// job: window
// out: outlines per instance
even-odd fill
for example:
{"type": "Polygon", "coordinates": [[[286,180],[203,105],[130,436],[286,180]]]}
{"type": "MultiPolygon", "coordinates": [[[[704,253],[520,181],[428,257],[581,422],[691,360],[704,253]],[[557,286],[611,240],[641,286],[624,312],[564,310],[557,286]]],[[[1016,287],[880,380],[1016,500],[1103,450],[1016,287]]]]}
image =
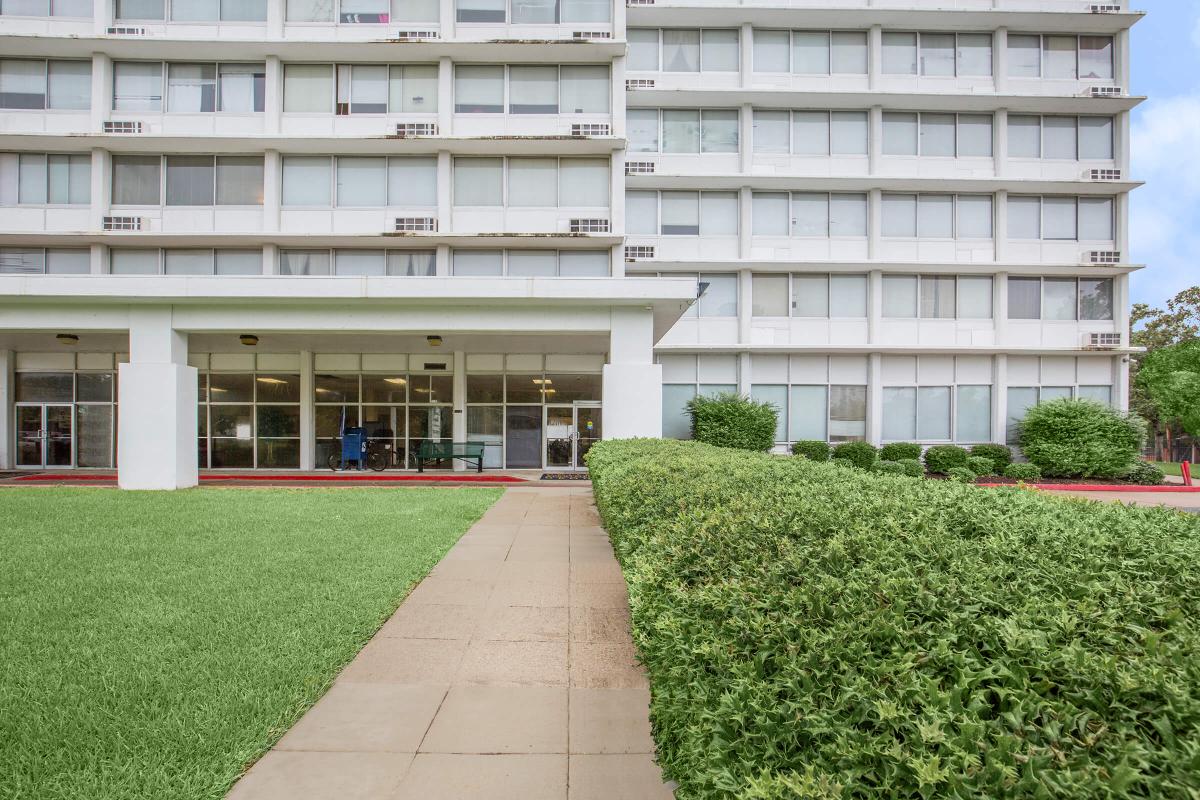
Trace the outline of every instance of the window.
{"type": "Polygon", "coordinates": [[[1009,120],[1009,155],[1015,158],[1035,158],[1078,160],[1111,160],[1113,156],[1113,117],[1058,117],[1030,115],[1010,115],[1009,120]]]}
{"type": "Polygon", "coordinates": [[[697,314],[701,317],[736,317],[738,306],[738,278],[736,274],[720,274],[702,273],[698,276],[702,292],[698,301],[691,307],[685,315],[693,315],[697,314]]]}
{"type": "MultiPolygon", "coordinates": [[[[791,115],[791,153],[797,155],[821,156],[836,155],[866,155],[868,130],[867,112],[849,111],[793,111],[791,115]]],[[[767,118],[767,124],[781,121],[786,123],[788,112],[756,112],[756,131],[758,114],[782,114],[782,118],[767,118]]],[[[786,145],[778,152],[788,152],[786,145]]],[[[778,133],[783,134],[786,128],[778,133]]]]}
{"type": "Polygon", "coordinates": [[[1049,240],[1112,241],[1114,237],[1114,203],[1112,197],[1039,197],[1009,196],[1009,238],[1016,240],[1049,240]]]}
{"type": "Polygon", "coordinates": [[[116,0],[115,9],[115,18],[120,21],[129,20],[165,20],[166,0],[116,0]]]}
{"type": "Polygon", "coordinates": [[[163,251],[164,275],[262,275],[263,258],[261,250],[211,249],[168,249],[163,251]]]}
{"type": "Polygon", "coordinates": [[[1008,279],[1009,306],[1008,319],[1025,319],[1105,321],[1114,320],[1113,283],[1111,278],[1047,278],[1014,276],[1008,279]]]}
{"type": "Polygon", "coordinates": [[[217,64],[218,83],[217,90],[217,107],[219,111],[240,113],[263,112],[265,107],[265,65],[251,64],[217,64]]]}
{"type": "Polygon", "coordinates": [[[390,65],[389,70],[389,82],[388,109],[389,113],[435,113],[438,109],[438,67],[431,65],[390,65]]]}
{"type": "Polygon", "coordinates": [[[258,156],[166,156],[166,205],[204,206],[215,205],[261,205],[263,201],[263,158],[258,156]]]}
{"type": "Polygon", "coordinates": [[[579,250],[518,250],[494,251],[455,250],[452,255],[451,273],[457,276],[560,277],[606,277],[610,275],[609,253],[605,251],[579,250]]]}
{"type": "Polygon", "coordinates": [[[883,236],[894,238],[936,238],[947,239],[992,238],[992,197],[988,195],[936,195],[932,194],[912,195],[884,194],[882,213],[883,236]]]}
{"type": "Polygon", "coordinates": [[[633,71],[696,72],[736,72],[740,67],[738,30],[714,29],[697,30],[691,29],[630,29],[628,33],[629,45],[628,69],[633,71]]]}
{"type": "Polygon", "coordinates": [[[0,248],[0,274],[86,274],[90,272],[90,251],[84,248],[0,248]]]}
{"type": "Polygon", "coordinates": [[[170,0],[170,20],[175,21],[266,21],[266,0],[170,0]]]}
{"type": "Polygon", "coordinates": [[[1008,39],[1008,76],[1015,78],[1038,78],[1041,74],[1041,37],[1036,35],[1025,35],[1009,34],[1008,39]]]}
{"type": "Polygon", "coordinates": [[[130,275],[154,275],[160,273],[160,251],[152,249],[125,249],[111,248],[109,252],[109,270],[111,274],[130,275]]]}
{"type": "Polygon", "coordinates": [[[410,276],[431,276],[435,274],[435,255],[433,251],[404,250],[371,250],[367,249],[309,250],[281,249],[279,253],[279,274],[290,276],[410,276]]]}
{"type": "Polygon", "coordinates": [[[161,156],[148,156],[114,155],[112,159],[112,202],[113,206],[134,205],[160,205],[161,193],[161,156]]]}
{"type": "Polygon", "coordinates": [[[0,108],[40,110],[44,109],[85,110],[90,108],[91,92],[91,63],[87,61],[28,60],[4,59],[0,62],[0,108]]]}
{"type": "Polygon", "coordinates": [[[866,386],[844,385],[830,385],[829,390],[829,399],[828,403],[829,413],[828,438],[830,442],[857,441],[865,439],[866,427],[866,407],[867,395],[866,386]]]}
{"type": "Polygon", "coordinates": [[[883,113],[883,154],[888,155],[959,157],[992,157],[993,124],[991,114],[958,114],[899,112],[883,113]]]}
{"type": "Polygon", "coordinates": [[[785,317],[789,315],[789,292],[788,288],[789,278],[787,274],[756,274],[752,274],[752,316],[759,317],[785,317]]]}
{"type": "Polygon", "coordinates": [[[1080,36],[1079,41],[1079,77],[1083,79],[1112,79],[1114,74],[1113,67],[1113,37],[1097,36],[1080,36]]]}
{"type": "Polygon", "coordinates": [[[1110,80],[1114,77],[1113,38],[1108,36],[1017,35],[1012,33],[1008,38],[1009,78],[1040,78],[1064,80],[1110,80]]]}
{"type": "Polygon", "coordinates": [[[159,62],[115,62],[113,66],[113,110],[161,112],[163,108],[163,64],[159,62]]]}
{"type": "Polygon", "coordinates": [[[789,275],[759,274],[752,275],[752,316],[808,318],[865,318],[867,314],[867,275],[818,274],[798,273],[789,275]]]}
{"type": "Polygon", "coordinates": [[[498,158],[461,157],[454,160],[454,205],[460,206],[565,207],[605,207],[609,205],[610,165],[605,159],[498,158]]]}
{"type": "Polygon", "coordinates": [[[437,67],[430,65],[363,65],[289,64],[284,66],[284,111],[304,113],[335,113],[342,115],[399,113],[432,113],[437,111],[437,67]]]}
{"type": "Polygon", "coordinates": [[[957,281],[958,319],[991,319],[993,315],[993,280],[991,276],[958,276],[957,281]]]}
{"type": "MultiPolygon", "coordinates": [[[[391,22],[438,22],[437,4],[427,0],[367,0],[286,0],[285,18],[289,22],[332,22],[336,20],[343,24],[381,24],[391,22]]],[[[222,0],[223,3],[234,3],[240,0],[222,0]]]]}
{"type": "Polygon", "coordinates": [[[512,22],[522,24],[548,24],[578,22],[610,22],[610,4],[594,0],[512,0],[512,22]]]}
{"type": "Polygon", "coordinates": [[[769,404],[776,410],[776,427],[774,437],[775,442],[786,442],[789,429],[788,420],[789,405],[788,400],[788,385],[771,385],[753,384],[751,388],[750,396],[755,401],[769,404]]]}
{"type": "Polygon", "coordinates": [[[0,5],[0,15],[11,16],[41,16],[92,18],[93,8],[92,0],[4,0],[0,5]]]}
{"type": "Polygon", "coordinates": [[[829,238],[861,238],[867,236],[867,194],[819,193],[757,193],[753,193],[754,234],[759,235],[829,238]]]}
{"type": "Polygon", "coordinates": [[[627,31],[628,47],[627,68],[631,71],[659,71],[659,47],[660,31],[656,29],[638,29],[632,28],[627,31]]]}
{"type": "Polygon", "coordinates": [[[784,31],[754,30],[754,71],[759,72],[776,72],[803,75],[865,75],[867,71],[868,48],[866,31],[784,31]]]}
{"type": "Polygon", "coordinates": [[[43,154],[22,153],[18,157],[17,203],[21,205],[85,205],[90,203],[91,160],[89,155],[43,154]]]}
{"type": "Polygon", "coordinates": [[[838,442],[864,439],[865,432],[866,387],[841,385],[793,385],[789,387],[788,420],[788,441],[814,440],[838,442]]]}
{"type": "Polygon", "coordinates": [[[221,468],[298,468],[300,459],[300,377],[296,374],[224,373],[202,373],[199,377],[199,457],[202,467],[221,468]]]}
{"type": "Polygon", "coordinates": [[[629,112],[631,149],[636,152],[660,152],[669,153],[695,153],[738,152],[738,110],[719,110],[633,109],[629,112]]]}
{"type": "Polygon", "coordinates": [[[883,73],[893,75],[918,75],[936,77],[992,77],[992,35],[988,33],[919,33],[883,32],[883,73]]]}
{"type": "Polygon", "coordinates": [[[736,192],[654,191],[628,191],[626,195],[627,233],[634,235],[674,235],[729,236],[736,235],[738,230],[738,197],[736,192]]]}
{"type": "Polygon", "coordinates": [[[919,387],[886,387],[882,388],[883,424],[883,439],[897,441],[951,441],[951,386],[919,387]]]}
{"type": "Polygon", "coordinates": [[[478,23],[506,22],[506,5],[505,0],[456,0],[456,18],[457,22],[478,23]]]}
{"type": "MultiPolygon", "coordinates": [[[[543,114],[608,113],[610,108],[610,76],[608,67],[586,66],[512,66],[507,69],[508,97],[508,112],[512,114],[543,114]]],[[[503,113],[505,109],[505,84],[506,68],[502,66],[464,66],[455,67],[455,113],[503,113]]],[[[436,96],[436,81],[429,87],[436,96]]]]}
{"type": "Polygon", "coordinates": [[[387,206],[436,207],[436,157],[422,156],[364,157],[352,156],[284,156],[281,205],[296,206],[382,207],[387,206]]]}
{"type": "Polygon", "coordinates": [[[283,108],[284,112],[327,113],[333,110],[333,66],[322,64],[286,64],[284,68],[284,97],[283,108]]]}
{"type": "Polygon", "coordinates": [[[512,66],[509,71],[509,114],[554,114],[558,112],[558,71],[556,67],[530,66],[512,66]]]}

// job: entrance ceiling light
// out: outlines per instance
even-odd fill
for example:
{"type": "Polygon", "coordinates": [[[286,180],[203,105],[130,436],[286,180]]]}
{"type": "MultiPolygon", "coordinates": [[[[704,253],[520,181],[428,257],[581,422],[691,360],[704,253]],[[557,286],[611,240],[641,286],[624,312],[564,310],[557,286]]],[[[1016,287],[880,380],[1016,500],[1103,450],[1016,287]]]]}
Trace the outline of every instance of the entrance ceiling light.
{"type": "Polygon", "coordinates": [[[432,347],[436,347],[440,346],[443,342],[442,336],[438,335],[430,335],[426,337],[428,344],[432,347]]]}
{"type": "Polygon", "coordinates": [[[243,334],[238,337],[240,341],[243,345],[252,347],[257,345],[259,341],[259,337],[252,334],[243,334]]]}
{"type": "Polygon", "coordinates": [[[260,376],[256,378],[257,382],[274,385],[283,385],[287,383],[287,381],[279,378],[268,376],[260,376]]]}
{"type": "Polygon", "coordinates": [[[56,340],[65,345],[74,345],[79,343],[79,336],[75,334],[65,333],[56,334],[56,340]]]}
{"type": "Polygon", "coordinates": [[[385,378],[384,382],[395,385],[406,385],[407,381],[405,378],[399,377],[394,377],[390,378],[385,378]]]}

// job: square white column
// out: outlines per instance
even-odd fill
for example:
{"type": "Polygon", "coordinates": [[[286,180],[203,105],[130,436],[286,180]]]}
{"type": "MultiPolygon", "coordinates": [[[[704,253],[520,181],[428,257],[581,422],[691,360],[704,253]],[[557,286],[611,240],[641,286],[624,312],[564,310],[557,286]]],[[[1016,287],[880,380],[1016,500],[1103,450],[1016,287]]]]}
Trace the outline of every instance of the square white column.
{"type": "Polygon", "coordinates": [[[616,439],[641,437],[660,438],[662,434],[662,367],[653,362],[653,311],[647,307],[613,307],[611,314],[610,348],[608,361],[603,368],[603,438],[616,439]]]}
{"type": "Polygon", "coordinates": [[[299,352],[300,416],[300,460],[299,465],[301,470],[315,470],[315,399],[314,391],[315,385],[313,351],[304,350],[299,352]]]}
{"type": "Polygon", "coordinates": [[[6,350],[0,350],[0,469],[11,469],[14,464],[14,431],[12,425],[14,418],[13,406],[15,390],[14,381],[14,352],[6,350]]]}

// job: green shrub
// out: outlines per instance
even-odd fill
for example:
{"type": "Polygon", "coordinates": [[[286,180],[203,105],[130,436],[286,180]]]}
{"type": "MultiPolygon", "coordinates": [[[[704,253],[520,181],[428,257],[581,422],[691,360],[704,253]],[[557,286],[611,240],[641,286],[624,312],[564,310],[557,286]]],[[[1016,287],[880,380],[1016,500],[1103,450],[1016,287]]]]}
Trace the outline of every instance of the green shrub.
{"type": "Polygon", "coordinates": [[[913,458],[911,459],[902,459],[897,462],[903,467],[904,474],[913,477],[924,477],[925,471],[920,459],[913,458]]]}
{"type": "Polygon", "coordinates": [[[722,393],[711,396],[697,396],[688,403],[687,409],[692,418],[692,431],[694,440],[722,447],[763,452],[771,449],[774,445],[778,411],[773,404],[757,401],[732,393],[722,393]]]}
{"type": "Polygon", "coordinates": [[[872,471],[883,474],[901,475],[905,474],[904,468],[899,462],[890,460],[879,460],[873,464],[872,471]]]}
{"type": "Polygon", "coordinates": [[[978,476],[986,476],[996,474],[996,468],[994,462],[989,458],[982,456],[968,455],[966,462],[966,468],[973,472],[978,476]]]}
{"type": "Polygon", "coordinates": [[[1020,444],[1025,457],[1040,468],[1045,476],[1114,478],[1123,476],[1137,458],[1145,437],[1146,424],[1138,417],[1121,413],[1107,406],[1090,400],[1063,398],[1042,403],[1029,409],[1019,427],[1020,444]]]}
{"type": "Polygon", "coordinates": [[[976,473],[967,467],[951,467],[945,473],[950,480],[961,483],[974,483],[978,477],[976,473]]]}
{"type": "Polygon", "coordinates": [[[1137,460],[1122,477],[1125,480],[1144,485],[1159,485],[1165,482],[1165,474],[1161,468],[1145,461],[1137,460]]]}
{"type": "Polygon", "coordinates": [[[587,455],[600,512],[628,583],[634,642],[651,681],[651,712],[658,759],[680,800],[730,800],[989,798],[1188,798],[1196,796],[1200,677],[1200,519],[1166,510],[1064,499],[1010,488],[988,489],[845,470],[811,461],[718,449],[691,442],[615,440],[597,443],[587,455]]]}
{"type": "Polygon", "coordinates": [[[829,444],[825,441],[813,440],[807,440],[805,441],[797,441],[792,446],[792,453],[798,456],[802,456],[810,460],[823,462],[829,460],[831,449],[829,444]]]}
{"type": "Polygon", "coordinates": [[[856,463],[847,458],[837,457],[839,458],[832,458],[830,463],[843,468],[852,469],[857,469],[856,463]]]}
{"type": "Polygon", "coordinates": [[[985,457],[991,460],[993,464],[993,469],[1001,473],[1005,467],[1012,462],[1013,457],[1011,448],[1001,444],[988,444],[980,444],[972,446],[969,450],[969,455],[985,457]]]}
{"type": "Polygon", "coordinates": [[[922,452],[922,446],[916,443],[898,442],[892,442],[882,446],[879,451],[879,456],[880,460],[899,461],[906,459],[920,459],[922,452]]]}
{"type": "Polygon", "coordinates": [[[853,464],[861,469],[869,470],[879,457],[876,448],[867,442],[854,441],[839,444],[834,447],[832,454],[834,458],[842,458],[850,460],[853,464]]]}
{"type": "Polygon", "coordinates": [[[957,467],[966,467],[968,455],[964,448],[953,445],[937,445],[929,448],[924,452],[924,463],[927,470],[932,473],[949,474],[950,469],[957,467]]]}
{"type": "Polygon", "coordinates": [[[1004,468],[1003,475],[1008,478],[1028,482],[1034,482],[1040,480],[1042,476],[1041,471],[1036,465],[1029,463],[1012,463],[1004,468]]]}

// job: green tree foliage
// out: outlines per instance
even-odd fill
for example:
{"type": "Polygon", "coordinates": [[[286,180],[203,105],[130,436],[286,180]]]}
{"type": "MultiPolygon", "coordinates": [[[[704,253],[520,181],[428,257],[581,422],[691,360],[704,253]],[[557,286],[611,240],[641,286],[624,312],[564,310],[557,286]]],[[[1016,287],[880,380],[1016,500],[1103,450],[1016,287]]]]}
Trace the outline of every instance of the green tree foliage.
{"type": "Polygon", "coordinates": [[[1138,370],[1137,384],[1151,402],[1161,421],[1177,421],[1182,430],[1192,436],[1200,436],[1200,340],[1192,340],[1170,345],[1146,354],[1138,370]]]}
{"type": "Polygon", "coordinates": [[[1145,437],[1146,425],[1138,416],[1122,414],[1105,405],[1090,400],[1063,398],[1039,404],[1031,408],[1019,426],[1020,444],[1025,457],[1040,468],[1043,475],[1051,477],[1085,477],[1118,478],[1124,475],[1137,459],[1145,437]]]}
{"type": "Polygon", "coordinates": [[[764,452],[773,447],[777,421],[778,411],[771,403],[760,402],[732,393],[722,393],[714,396],[697,396],[688,403],[687,410],[692,418],[692,433],[695,440],[721,447],[764,452]]]}
{"type": "Polygon", "coordinates": [[[1155,403],[1148,395],[1138,377],[1142,363],[1152,352],[1180,343],[1200,339],[1200,287],[1193,287],[1179,293],[1166,303],[1166,309],[1152,308],[1146,304],[1135,304],[1132,309],[1130,341],[1133,346],[1146,348],[1147,352],[1133,355],[1130,367],[1131,375],[1130,408],[1136,413],[1148,420],[1157,428],[1162,422],[1170,422],[1161,418],[1155,403]]]}

